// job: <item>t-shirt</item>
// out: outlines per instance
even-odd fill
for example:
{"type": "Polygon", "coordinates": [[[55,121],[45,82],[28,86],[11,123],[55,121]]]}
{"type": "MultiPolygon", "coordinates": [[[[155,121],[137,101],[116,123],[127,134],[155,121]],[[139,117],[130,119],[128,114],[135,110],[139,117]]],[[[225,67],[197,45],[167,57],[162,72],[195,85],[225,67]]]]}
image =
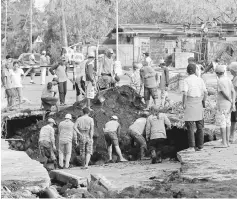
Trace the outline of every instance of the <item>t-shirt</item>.
{"type": "Polygon", "coordinates": [[[55,70],[55,72],[58,77],[59,82],[63,82],[67,81],[66,68],[66,66],[62,65],[58,65],[58,66],[55,70]]]}
{"type": "Polygon", "coordinates": [[[149,66],[146,66],[144,67],[140,70],[141,78],[143,81],[145,87],[148,88],[153,88],[157,87],[156,80],[156,73],[153,68],[149,66]]]}
{"type": "Polygon", "coordinates": [[[16,70],[12,70],[11,74],[12,76],[12,88],[24,87],[22,85],[22,81],[21,76],[24,76],[24,73],[22,69],[18,68],[16,70]]]}
{"type": "Polygon", "coordinates": [[[147,65],[150,66],[152,65],[152,59],[150,57],[146,57],[145,61],[149,64],[147,65]]]}
{"type": "Polygon", "coordinates": [[[225,91],[231,100],[231,90],[233,87],[233,85],[231,81],[228,77],[224,76],[223,76],[219,78],[217,82],[217,91],[218,89],[217,98],[217,109],[223,111],[221,110],[225,110],[229,111],[231,107],[231,102],[226,99],[221,92],[222,90],[221,91],[221,86],[223,86],[225,91]]]}
{"type": "Polygon", "coordinates": [[[84,115],[84,116],[79,117],[76,122],[78,130],[81,131],[87,131],[87,133],[91,132],[93,135],[94,127],[94,122],[93,118],[89,117],[88,115],[84,115]]]}
{"type": "Polygon", "coordinates": [[[45,125],[47,126],[43,126],[40,131],[39,139],[39,143],[41,141],[47,141],[53,144],[55,144],[55,140],[54,133],[55,133],[54,128],[49,125],[45,125]]]}
{"type": "Polygon", "coordinates": [[[204,92],[207,92],[207,90],[204,82],[202,78],[198,77],[194,74],[190,75],[186,78],[184,80],[184,85],[183,92],[187,93],[187,96],[192,97],[199,97],[203,96],[204,92]]]}
{"type": "Polygon", "coordinates": [[[110,121],[105,124],[104,132],[117,132],[118,129],[120,125],[117,121],[113,120],[110,121]]]}
{"type": "Polygon", "coordinates": [[[59,126],[58,130],[59,128],[59,142],[64,143],[68,143],[72,142],[73,137],[75,141],[77,140],[77,136],[76,133],[73,128],[74,127],[74,123],[70,120],[65,120],[61,122],[60,122],[59,126]]]}
{"type": "Polygon", "coordinates": [[[136,132],[137,134],[142,135],[144,132],[146,124],[147,119],[145,118],[139,118],[128,128],[136,132]]]}
{"type": "Polygon", "coordinates": [[[82,61],[79,65],[76,66],[76,72],[75,70],[76,75],[76,79],[81,80],[81,76],[82,78],[82,80],[85,81],[86,80],[85,77],[85,66],[88,60],[86,60],[82,61]]]}
{"type": "Polygon", "coordinates": [[[6,89],[11,89],[12,87],[12,69],[10,69],[4,68],[3,71],[3,77],[6,78],[6,85],[5,83],[6,89]]]}
{"type": "Polygon", "coordinates": [[[56,88],[54,86],[50,89],[48,91],[47,86],[46,84],[46,86],[43,90],[42,93],[41,98],[54,97],[54,93],[57,92],[56,88]]]}
{"type": "Polygon", "coordinates": [[[114,72],[114,62],[112,58],[108,58],[107,56],[104,56],[101,61],[100,63],[101,65],[101,71],[99,72],[106,74],[113,74],[114,72]]]}
{"type": "Polygon", "coordinates": [[[40,60],[40,66],[47,66],[49,64],[49,60],[48,57],[47,57],[43,55],[41,55],[40,60]]]}

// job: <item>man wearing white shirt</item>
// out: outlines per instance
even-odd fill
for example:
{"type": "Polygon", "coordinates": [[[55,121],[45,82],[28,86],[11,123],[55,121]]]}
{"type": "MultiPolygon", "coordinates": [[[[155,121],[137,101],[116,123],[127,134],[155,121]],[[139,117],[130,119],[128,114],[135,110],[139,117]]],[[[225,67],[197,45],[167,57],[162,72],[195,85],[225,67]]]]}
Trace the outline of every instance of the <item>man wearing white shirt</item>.
{"type": "Polygon", "coordinates": [[[144,53],[145,57],[145,61],[149,64],[147,65],[150,66],[152,65],[152,59],[150,57],[148,52],[146,52],[147,53],[144,53]]]}

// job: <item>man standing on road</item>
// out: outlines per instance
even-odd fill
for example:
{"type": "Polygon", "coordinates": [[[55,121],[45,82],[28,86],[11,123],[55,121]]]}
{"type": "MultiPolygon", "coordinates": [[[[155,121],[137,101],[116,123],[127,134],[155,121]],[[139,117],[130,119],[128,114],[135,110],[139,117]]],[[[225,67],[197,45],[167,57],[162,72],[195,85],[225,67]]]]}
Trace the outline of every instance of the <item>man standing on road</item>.
{"type": "Polygon", "coordinates": [[[19,103],[19,107],[20,109],[20,105],[22,101],[22,95],[23,97],[22,90],[22,86],[23,88],[22,82],[23,76],[24,78],[24,73],[22,69],[20,68],[19,67],[18,61],[14,61],[13,64],[13,70],[11,71],[12,81],[12,88],[15,89],[16,93],[17,97],[18,95],[19,103]]]}
{"type": "Polygon", "coordinates": [[[203,148],[204,138],[203,127],[204,129],[203,107],[205,106],[205,102],[207,95],[207,90],[204,82],[201,78],[196,75],[196,65],[194,64],[189,64],[187,68],[188,77],[184,79],[183,99],[184,117],[185,124],[187,128],[188,132],[188,139],[189,147],[186,152],[195,152],[195,145],[197,151],[201,151],[203,148]],[[196,124],[197,132],[196,130],[197,138],[197,142],[195,142],[195,126],[196,124]]]}
{"type": "Polygon", "coordinates": [[[66,63],[66,59],[63,57],[59,63],[51,67],[49,70],[52,75],[56,75],[54,74],[56,73],[59,82],[58,87],[59,92],[60,104],[62,106],[66,105],[65,103],[65,99],[67,91],[67,79],[68,79],[66,63]]]}
{"type": "Polygon", "coordinates": [[[48,123],[47,125],[42,127],[40,131],[39,138],[39,145],[41,156],[41,157],[45,159],[43,161],[44,163],[44,167],[47,163],[47,158],[51,158],[50,159],[55,162],[54,163],[55,167],[57,167],[57,163],[54,151],[56,151],[55,140],[55,131],[53,127],[57,123],[51,118],[48,119],[48,123]]]}
{"type": "Polygon", "coordinates": [[[121,127],[119,123],[118,122],[118,117],[116,116],[112,116],[110,121],[105,124],[105,128],[103,130],[105,134],[105,139],[107,144],[109,157],[109,162],[113,161],[112,160],[112,145],[114,146],[117,153],[119,157],[121,163],[122,162],[128,161],[122,156],[121,150],[119,146],[119,142],[120,136],[121,127]]]}
{"type": "Polygon", "coordinates": [[[92,111],[90,103],[91,98],[92,99],[94,99],[95,95],[95,76],[94,72],[95,68],[95,54],[94,52],[90,52],[88,55],[88,60],[85,67],[86,83],[86,90],[87,106],[90,111],[92,111]]]}
{"type": "Polygon", "coordinates": [[[10,64],[8,63],[6,63],[4,68],[2,70],[3,81],[3,85],[5,89],[5,91],[7,98],[7,106],[10,107],[13,105],[13,102],[15,94],[15,89],[12,88],[12,69],[10,68],[10,64]]]}
{"type": "Polygon", "coordinates": [[[64,154],[66,154],[65,161],[65,168],[69,168],[69,164],[71,156],[72,150],[72,140],[74,140],[77,146],[77,136],[75,131],[74,130],[74,123],[70,120],[72,120],[72,118],[71,114],[66,114],[65,119],[65,120],[59,123],[58,132],[59,130],[59,165],[62,169],[64,166],[64,162],[63,164],[64,158],[64,154]]]}
{"type": "Polygon", "coordinates": [[[48,61],[50,61],[48,56],[46,56],[46,51],[42,51],[42,54],[40,58],[41,75],[41,85],[44,85],[45,84],[46,74],[46,70],[47,70],[46,66],[47,66],[51,63],[48,61]]]}
{"type": "Polygon", "coordinates": [[[232,111],[236,111],[235,108],[235,92],[234,87],[230,79],[226,76],[224,76],[225,68],[226,67],[222,65],[218,65],[215,70],[216,74],[219,78],[217,82],[217,92],[218,90],[217,97],[217,107],[216,120],[216,124],[220,129],[222,137],[222,146],[220,147],[224,147],[224,148],[229,146],[229,140],[231,124],[231,113],[232,111]]]}
{"type": "Polygon", "coordinates": [[[100,77],[98,82],[100,89],[106,89],[110,87],[115,81],[115,66],[113,58],[113,53],[114,55],[113,49],[109,48],[106,52],[106,55],[105,55],[99,59],[99,63],[98,74],[100,77]]]}
{"type": "Polygon", "coordinates": [[[76,121],[74,125],[74,129],[78,134],[80,137],[79,145],[80,147],[80,154],[85,161],[85,163],[83,169],[88,169],[89,161],[90,163],[91,156],[93,153],[93,144],[94,126],[94,122],[93,118],[89,117],[89,110],[86,106],[83,110],[83,116],[79,117],[76,121]]]}
{"type": "Polygon", "coordinates": [[[146,105],[146,109],[144,110],[149,110],[150,98],[151,95],[154,101],[155,105],[158,105],[158,90],[156,80],[156,73],[154,69],[150,66],[149,67],[148,62],[144,61],[146,62],[143,62],[143,67],[140,71],[141,77],[141,82],[144,86],[144,98],[146,105]]]}
{"type": "Polygon", "coordinates": [[[29,58],[31,70],[31,79],[30,83],[35,84],[34,80],[35,74],[35,64],[38,63],[35,59],[35,55],[34,55],[36,52],[36,50],[32,50],[34,51],[30,54],[29,58]]]}

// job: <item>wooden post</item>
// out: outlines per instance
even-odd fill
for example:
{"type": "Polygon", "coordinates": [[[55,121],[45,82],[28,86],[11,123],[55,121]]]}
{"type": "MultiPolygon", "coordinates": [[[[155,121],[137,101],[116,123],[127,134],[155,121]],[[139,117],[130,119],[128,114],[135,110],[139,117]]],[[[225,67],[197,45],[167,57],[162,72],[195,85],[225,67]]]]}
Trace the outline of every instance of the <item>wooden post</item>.
{"type": "Polygon", "coordinates": [[[65,8],[64,0],[61,0],[61,15],[62,19],[61,23],[62,27],[62,45],[63,47],[67,47],[68,46],[67,37],[67,32],[65,18],[64,8],[65,8]]]}
{"type": "Polygon", "coordinates": [[[7,52],[6,46],[7,42],[7,21],[8,15],[7,14],[8,10],[7,6],[8,8],[7,0],[5,0],[5,5],[6,13],[5,18],[6,16],[5,27],[5,35],[4,48],[4,52],[6,58],[7,52]]]}
{"type": "Polygon", "coordinates": [[[118,0],[116,0],[116,61],[120,60],[119,59],[118,45],[119,41],[118,26],[118,0]]]}
{"type": "Polygon", "coordinates": [[[30,45],[30,52],[32,52],[32,14],[33,0],[30,0],[30,41],[29,39],[30,45]]]}

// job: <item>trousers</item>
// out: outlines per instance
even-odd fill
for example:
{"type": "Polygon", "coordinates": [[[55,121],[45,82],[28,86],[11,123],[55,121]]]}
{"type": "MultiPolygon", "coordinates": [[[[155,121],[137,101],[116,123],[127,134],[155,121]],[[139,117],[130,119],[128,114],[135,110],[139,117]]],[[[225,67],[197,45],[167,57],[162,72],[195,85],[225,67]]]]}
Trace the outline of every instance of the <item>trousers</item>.
{"type": "Polygon", "coordinates": [[[65,168],[69,168],[69,164],[71,156],[72,150],[72,143],[70,142],[66,143],[62,142],[59,141],[59,163],[60,167],[63,167],[64,166],[63,162],[64,160],[64,156],[65,154],[65,168]]]}
{"type": "Polygon", "coordinates": [[[202,147],[203,149],[204,138],[204,134],[203,130],[204,126],[204,120],[199,120],[201,121],[185,121],[185,124],[187,128],[188,132],[188,141],[189,147],[195,147],[195,146],[201,149],[202,147]],[[197,143],[195,143],[195,126],[196,124],[197,132],[196,130],[197,136],[197,143]]]}
{"type": "Polygon", "coordinates": [[[59,82],[58,86],[59,94],[60,103],[63,104],[65,103],[65,99],[67,91],[67,81],[63,82],[59,82]]]}
{"type": "Polygon", "coordinates": [[[46,74],[46,67],[41,67],[41,84],[45,84],[46,74]]]}

